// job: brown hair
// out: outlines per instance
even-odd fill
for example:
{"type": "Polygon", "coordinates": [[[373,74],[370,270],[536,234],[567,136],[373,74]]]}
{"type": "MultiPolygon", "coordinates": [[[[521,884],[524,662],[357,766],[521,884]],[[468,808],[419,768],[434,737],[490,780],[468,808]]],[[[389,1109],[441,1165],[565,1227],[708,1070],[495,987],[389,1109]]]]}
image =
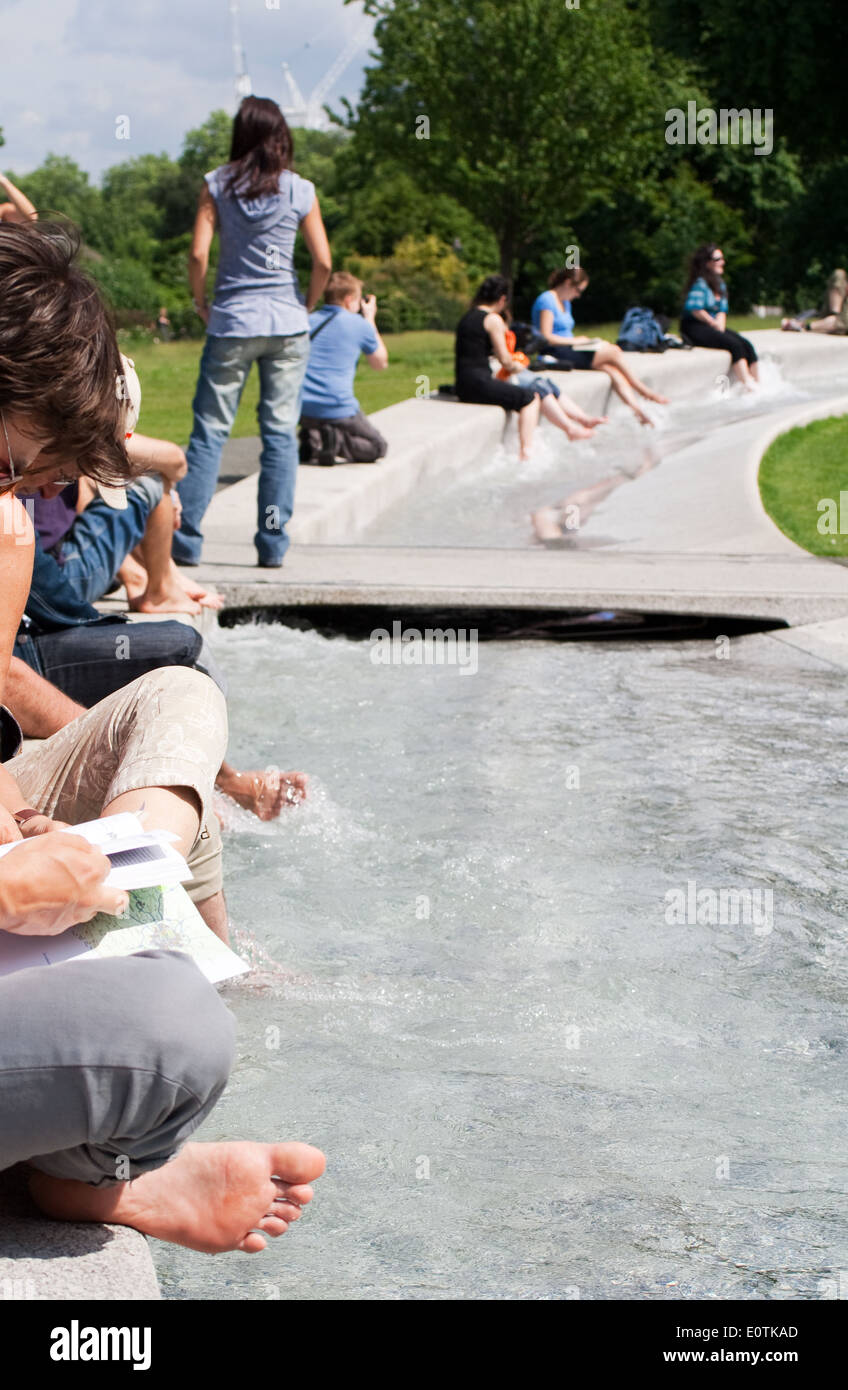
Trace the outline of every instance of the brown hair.
{"type": "Polygon", "coordinates": [[[332,273],[327,283],[324,293],[325,304],[332,305],[341,304],[348,295],[357,292],[361,293],[364,284],[349,272],[343,271],[337,271],[332,273]]]}
{"type": "Polygon", "coordinates": [[[113,324],[96,285],[73,264],[79,245],[79,233],[71,224],[44,223],[0,224],[0,410],[26,418],[37,431],[47,434],[51,441],[43,453],[75,465],[83,475],[105,483],[124,483],[132,475],[124,444],[124,403],[118,399],[117,378],[123,370],[113,324]]]}
{"type": "Polygon", "coordinates": [[[718,249],[718,244],[710,242],[702,245],[697,248],[690,258],[687,281],[684,296],[698,278],[703,278],[713,293],[717,296],[721,296],[723,289],[723,282],[719,274],[713,267],[712,257],[718,249]]]}
{"type": "Polygon", "coordinates": [[[563,268],[553,271],[548,278],[548,288],[553,290],[564,284],[573,282],[579,287],[588,282],[588,275],[583,267],[578,266],[571,268],[563,268]]]}
{"type": "Polygon", "coordinates": [[[294,150],[290,128],[279,106],[270,99],[250,96],[243,99],[234,120],[228,170],[225,183],[226,193],[249,200],[279,192],[279,175],[291,166],[294,150]]]}

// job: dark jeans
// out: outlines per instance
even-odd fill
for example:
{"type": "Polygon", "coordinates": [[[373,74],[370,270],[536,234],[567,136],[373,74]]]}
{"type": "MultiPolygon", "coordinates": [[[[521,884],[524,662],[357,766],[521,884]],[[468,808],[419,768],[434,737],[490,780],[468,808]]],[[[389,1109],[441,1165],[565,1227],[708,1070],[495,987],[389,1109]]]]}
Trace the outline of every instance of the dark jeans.
{"type": "Polygon", "coordinates": [[[150,671],[171,665],[194,667],[211,677],[226,694],[225,681],[206,649],[201,635],[189,624],[176,620],[159,622],[107,622],[76,626],[38,636],[18,635],[13,653],[76,702],[88,708],[150,671]]]}
{"type": "Polygon", "coordinates": [[[757,361],[757,354],[752,344],[743,336],[732,330],[721,331],[689,314],[682,316],[680,325],[681,335],[696,346],[712,349],[729,351],[733,363],[743,358],[749,365],[757,361]]]}
{"type": "Polygon", "coordinates": [[[387,442],[363,412],[359,411],[355,416],[332,420],[315,417],[301,416],[300,425],[300,463],[332,462],[337,459],[349,462],[373,462],[385,456],[388,448],[387,442]],[[331,442],[326,447],[322,435],[324,430],[331,442]],[[327,448],[328,458],[318,457],[327,448]],[[331,449],[333,457],[329,457],[331,449]]]}

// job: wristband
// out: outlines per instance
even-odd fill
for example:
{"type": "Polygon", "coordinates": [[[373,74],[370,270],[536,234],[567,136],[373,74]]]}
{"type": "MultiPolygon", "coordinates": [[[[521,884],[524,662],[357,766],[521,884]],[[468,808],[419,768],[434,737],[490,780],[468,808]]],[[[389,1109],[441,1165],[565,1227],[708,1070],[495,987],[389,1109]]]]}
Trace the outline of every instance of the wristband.
{"type": "Polygon", "coordinates": [[[31,808],[22,808],[17,811],[12,813],[12,817],[18,826],[22,825],[31,818],[41,816],[43,813],[31,808]]]}

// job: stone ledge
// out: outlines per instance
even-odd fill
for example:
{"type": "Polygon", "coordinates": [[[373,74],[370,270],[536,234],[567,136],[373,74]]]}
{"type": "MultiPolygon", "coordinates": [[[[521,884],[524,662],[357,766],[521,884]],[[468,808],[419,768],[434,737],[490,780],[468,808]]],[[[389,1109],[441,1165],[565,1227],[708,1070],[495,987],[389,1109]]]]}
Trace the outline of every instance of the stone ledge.
{"type": "MultiPolygon", "coordinates": [[[[442,474],[469,468],[504,439],[504,413],[497,408],[431,399],[409,399],[374,413],[373,419],[390,444],[387,458],[371,465],[300,466],[295,509],[288,531],[295,546],[347,544],[389,507],[411,493],[420,481],[442,474]]],[[[215,494],[205,519],[204,578],[211,578],[207,564],[227,563],[246,549],[245,565],[253,559],[253,535],[256,528],[257,478],[255,473],[215,494]]],[[[697,348],[687,351],[670,350],[664,354],[627,354],[628,361],[648,385],[673,397],[714,389],[717,379],[727,373],[731,364],[727,353],[697,348]]],[[[748,335],[761,356],[768,356],[799,379],[842,369],[848,374],[848,339],[757,330],[748,335]]],[[[592,413],[619,414],[627,409],[613,394],[607,377],[602,372],[550,372],[561,389],[592,413]]],[[[242,460],[250,441],[238,440],[239,454],[242,460]]],[[[258,458],[260,443],[253,444],[258,458]]]]}
{"type": "Polygon", "coordinates": [[[92,1223],[69,1223],[53,1221],[40,1215],[27,1193],[25,1170],[20,1166],[0,1173],[0,1300],[78,1301],[93,1300],[148,1301],[162,1298],[147,1241],[139,1232],[123,1226],[92,1223]]]}

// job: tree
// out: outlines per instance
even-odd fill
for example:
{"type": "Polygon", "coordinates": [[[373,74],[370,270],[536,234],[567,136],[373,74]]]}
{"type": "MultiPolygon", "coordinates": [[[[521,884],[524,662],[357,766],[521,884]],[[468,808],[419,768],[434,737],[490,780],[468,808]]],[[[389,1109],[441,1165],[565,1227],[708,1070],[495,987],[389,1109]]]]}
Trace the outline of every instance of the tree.
{"type": "Polygon", "coordinates": [[[644,14],[621,0],[595,0],[584,8],[542,0],[387,0],[363,0],[365,10],[377,19],[374,37],[380,64],[368,69],[357,112],[349,112],[348,122],[359,157],[391,156],[421,188],[451,196],[496,236],[502,273],[511,278],[517,260],[555,224],[570,220],[596,196],[639,178],[650,178],[666,156],[664,113],[684,78],[682,63],[659,63],[649,47],[644,14]]]}
{"type": "Polygon", "coordinates": [[[845,109],[839,82],[829,81],[830,61],[839,61],[848,44],[848,9],[843,0],[816,0],[813,4],[791,0],[713,0],[648,0],[651,30],[657,44],[689,60],[698,69],[717,107],[773,109],[775,138],[785,137],[790,147],[816,160],[828,160],[843,146],[845,109]]]}
{"type": "Polygon", "coordinates": [[[100,250],[101,216],[101,196],[99,190],[90,184],[88,174],[69,157],[48,154],[37,170],[23,178],[16,179],[23,192],[30,198],[42,216],[58,215],[70,219],[80,227],[85,241],[100,250]]]}

